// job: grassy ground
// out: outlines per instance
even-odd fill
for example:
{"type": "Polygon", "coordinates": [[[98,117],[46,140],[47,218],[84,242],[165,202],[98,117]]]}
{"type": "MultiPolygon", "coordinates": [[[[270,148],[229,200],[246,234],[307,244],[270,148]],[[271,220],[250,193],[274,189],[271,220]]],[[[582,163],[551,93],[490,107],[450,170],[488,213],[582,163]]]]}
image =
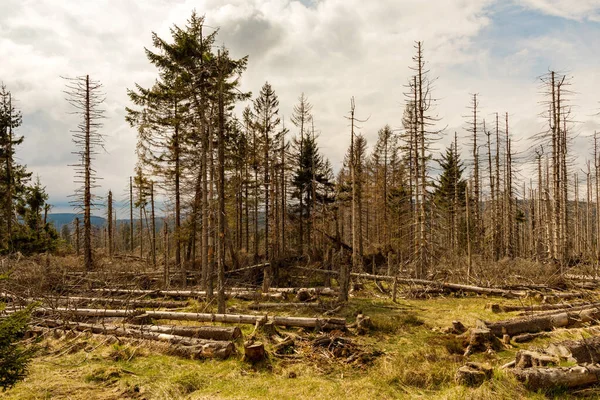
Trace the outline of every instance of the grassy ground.
{"type": "MultiPolygon", "coordinates": [[[[217,360],[191,361],[165,355],[146,341],[143,345],[108,343],[100,336],[71,338],[47,339],[41,342],[39,354],[32,364],[27,379],[8,392],[0,393],[0,398],[13,399],[253,399],[319,399],[323,398],[380,399],[527,399],[600,397],[600,391],[590,390],[573,393],[530,393],[508,373],[495,368],[494,378],[475,389],[457,386],[453,380],[457,368],[466,362],[454,337],[441,331],[455,320],[460,320],[468,327],[475,325],[477,319],[496,320],[512,317],[516,314],[495,314],[485,309],[485,304],[499,300],[482,297],[442,297],[425,300],[399,300],[396,304],[368,289],[353,298],[341,314],[351,322],[359,312],[372,317],[375,328],[369,335],[349,336],[365,350],[378,350],[384,352],[368,364],[348,364],[315,352],[307,352],[303,359],[282,359],[271,356],[267,362],[257,367],[245,363],[240,355],[224,361],[217,360]]],[[[516,347],[496,353],[473,355],[469,360],[484,361],[497,367],[515,358],[516,347]]],[[[553,333],[551,338],[524,344],[522,348],[541,346],[548,341],[582,335],[581,331],[573,333],[559,330],[553,333]]],[[[231,302],[238,312],[244,312],[242,302],[231,302]]],[[[248,336],[252,327],[244,327],[244,334],[248,336]]]]}

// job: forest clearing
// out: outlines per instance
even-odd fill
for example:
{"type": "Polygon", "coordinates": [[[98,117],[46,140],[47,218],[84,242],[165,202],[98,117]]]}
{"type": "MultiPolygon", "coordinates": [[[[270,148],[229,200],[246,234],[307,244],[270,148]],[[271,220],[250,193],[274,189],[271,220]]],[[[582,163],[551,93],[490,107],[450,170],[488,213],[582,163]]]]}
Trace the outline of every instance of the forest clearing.
{"type": "MultiPolygon", "coordinates": [[[[587,275],[593,271],[574,269],[568,278],[542,274],[541,268],[523,260],[502,260],[499,268],[510,273],[505,278],[487,282],[487,286],[420,280],[362,273],[353,275],[348,303],[336,302],[339,288],[331,270],[318,263],[287,268],[279,277],[302,285],[284,288],[272,287],[265,293],[256,284],[262,277],[264,265],[230,274],[227,291],[227,314],[216,314],[216,308],[194,284],[194,275],[185,289],[180,285],[162,289],[163,271],[150,270],[141,260],[108,261],[94,273],[80,274],[77,268],[81,261],[73,257],[42,256],[20,259],[9,284],[3,283],[1,293],[7,304],[1,316],[7,316],[32,303],[37,304],[23,340],[37,349],[25,380],[1,396],[13,399],[59,398],[137,399],[206,398],[276,398],[305,399],[317,397],[378,398],[503,399],[516,398],[596,398],[600,392],[587,386],[596,382],[596,363],[600,358],[598,340],[600,312],[597,281],[587,275]]],[[[454,282],[461,282],[460,274],[448,277],[454,282]]],[[[384,274],[388,265],[376,269],[384,274]]]]}
{"type": "Polygon", "coordinates": [[[23,63],[0,64],[0,398],[15,399],[247,399],[262,398],[285,399],[493,399],[600,398],[600,143],[593,57],[572,73],[542,66],[543,54],[557,54],[561,63],[569,47],[531,39],[537,52],[497,49],[492,58],[487,49],[500,39],[484,36],[512,30],[507,18],[533,35],[530,22],[563,20],[572,29],[599,28],[600,6],[591,5],[598,18],[533,4],[466,1],[473,8],[454,10],[458,2],[440,2],[440,9],[457,11],[449,33],[417,29],[427,42],[399,22],[375,35],[380,26],[363,25],[364,34],[349,28],[374,16],[374,21],[423,11],[406,0],[366,6],[366,17],[333,1],[201,2],[202,14],[186,0],[168,7],[162,1],[97,2],[107,7],[92,11],[89,4],[69,8],[40,0],[39,6],[12,4],[25,18],[20,21],[0,5],[0,25],[12,39],[0,40],[0,49],[18,58],[32,50],[40,59],[28,65],[47,65],[45,80],[41,89],[23,63]],[[100,63],[89,64],[90,53],[70,44],[55,50],[53,42],[65,37],[89,39],[90,48],[118,47],[100,63]],[[78,11],[112,21],[97,32],[74,23],[78,11]],[[62,18],[56,7],[69,17],[64,23],[31,32],[22,26],[46,24],[47,12],[62,18]],[[156,23],[158,28],[130,29],[137,19],[156,23]]]}

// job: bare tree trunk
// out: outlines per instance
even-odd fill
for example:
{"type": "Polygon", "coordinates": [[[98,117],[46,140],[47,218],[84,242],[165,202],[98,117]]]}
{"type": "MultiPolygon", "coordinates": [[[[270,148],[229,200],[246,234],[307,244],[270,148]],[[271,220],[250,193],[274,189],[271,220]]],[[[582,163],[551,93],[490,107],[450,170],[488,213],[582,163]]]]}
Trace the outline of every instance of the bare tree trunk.
{"type": "Polygon", "coordinates": [[[134,234],[133,213],[133,183],[132,178],[130,175],[129,184],[129,192],[130,217],[130,249],[130,253],[133,254],[134,246],[134,234]]]}
{"type": "Polygon", "coordinates": [[[152,249],[152,255],[153,267],[156,271],[157,264],[156,249],[156,234],[155,213],[154,190],[154,183],[152,180],[150,183],[150,189],[151,211],[151,228],[152,232],[151,236],[152,244],[151,243],[152,249]]]}
{"type": "Polygon", "coordinates": [[[225,177],[224,173],[225,169],[225,117],[223,93],[223,70],[221,54],[219,52],[219,74],[218,111],[219,130],[218,139],[219,177],[218,178],[218,192],[219,202],[217,224],[218,222],[218,245],[217,249],[218,267],[218,296],[217,300],[218,308],[218,313],[223,314],[226,310],[225,285],[225,279],[224,275],[225,269],[225,177]]]}
{"type": "Polygon", "coordinates": [[[107,215],[108,225],[107,229],[108,243],[108,249],[109,257],[113,257],[113,202],[112,191],[109,191],[108,195],[107,204],[107,215]]]}

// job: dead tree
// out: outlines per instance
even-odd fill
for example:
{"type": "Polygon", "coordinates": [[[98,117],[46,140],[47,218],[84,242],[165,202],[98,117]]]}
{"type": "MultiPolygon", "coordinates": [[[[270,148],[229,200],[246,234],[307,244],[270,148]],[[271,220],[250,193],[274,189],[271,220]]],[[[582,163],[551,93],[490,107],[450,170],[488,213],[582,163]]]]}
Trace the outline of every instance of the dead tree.
{"type": "Polygon", "coordinates": [[[113,242],[113,202],[112,191],[109,190],[107,202],[107,213],[108,247],[108,252],[110,257],[114,256],[113,255],[113,247],[114,249],[113,242]]]}
{"type": "Polygon", "coordinates": [[[92,161],[97,153],[97,149],[103,147],[104,139],[99,130],[102,126],[101,121],[104,117],[104,111],[101,107],[104,100],[101,83],[92,80],[87,75],[75,78],[67,78],[67,100],[75,109],[74,113],[81,118],[76,130],[72,131],[73,141],[78,149],[75,153],[81,161],[75,165],[75,182],[80,186],[75,190],[73,205],[84,213],[84,264],[87,271],[91,270],[93,266],[92,239],[91,214],[92,209],[95,205],[92,189],[96,187],[96,172],[92,166],[92,161]]]}

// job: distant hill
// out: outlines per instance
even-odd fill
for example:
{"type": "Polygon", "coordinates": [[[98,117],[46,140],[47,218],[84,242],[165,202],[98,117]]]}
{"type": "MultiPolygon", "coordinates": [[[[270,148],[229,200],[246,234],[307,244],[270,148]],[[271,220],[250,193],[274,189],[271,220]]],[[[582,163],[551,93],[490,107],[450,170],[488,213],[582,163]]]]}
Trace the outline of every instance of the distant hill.
{"type": "MultiPolygon", "coordinates": [[[[58,231],[63,225],[72,224],[75,218],[79,218],[82,223],[83,219],[83,215],[74,213],[50,213],[47,218],[48,222],[52,222],[58,231]]],[[[102,226],[106,223],[106,219],[102,217],[95,216],[91,216],[91,221],[92,225],[98,226],[102,226]]]]}
{"type": "MultiPolygon", "coordinates": [[[[74,219],[79,217],[80,223],[83,223],[83,215],[74,213],[49,213],[48,216],[48,222],[52,222],[57,230],[61,231],[60,230],[64,225],[73,224],[74,219]]],[[[107,222],[106,218],[97,216],[91,216],[91,221],[92,225],[99,227],[105,226],[107,222]]],[[[158,232],[161,228],[162,230],[163,218],[156,218],[156,228],[158,232]]],[[[129,219],[118,219],[116,223],[118,227],[122,224],[129,224],[129,219]]],[[[134,219],[133,221],[136,226],[139,222],[139,219],[134,219]]]]}

